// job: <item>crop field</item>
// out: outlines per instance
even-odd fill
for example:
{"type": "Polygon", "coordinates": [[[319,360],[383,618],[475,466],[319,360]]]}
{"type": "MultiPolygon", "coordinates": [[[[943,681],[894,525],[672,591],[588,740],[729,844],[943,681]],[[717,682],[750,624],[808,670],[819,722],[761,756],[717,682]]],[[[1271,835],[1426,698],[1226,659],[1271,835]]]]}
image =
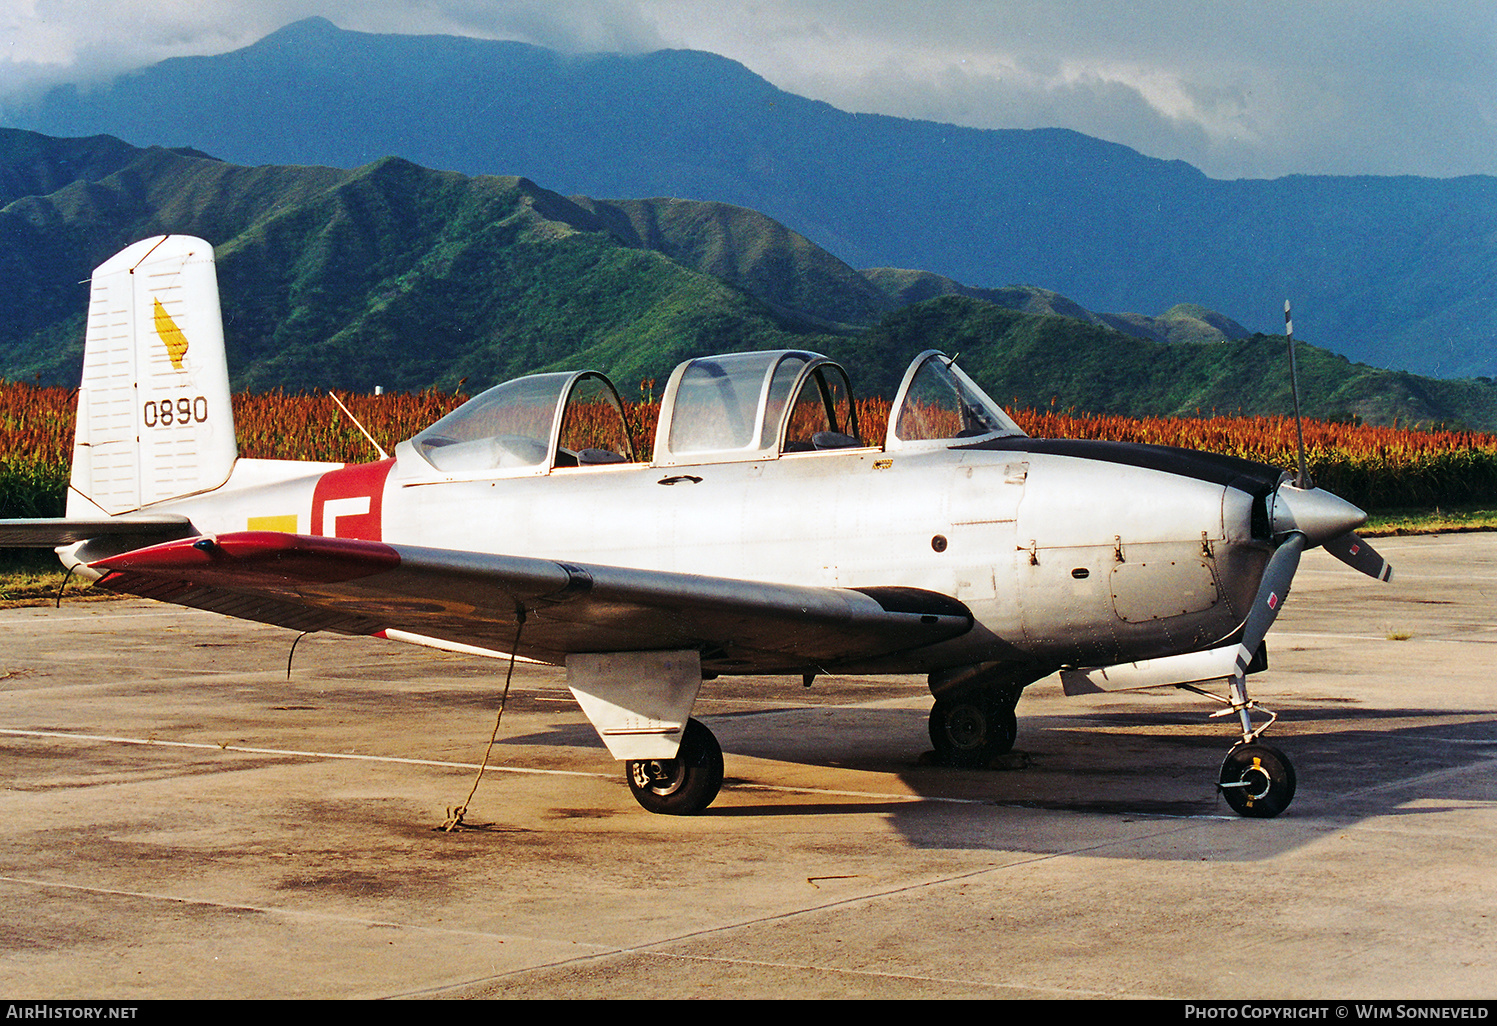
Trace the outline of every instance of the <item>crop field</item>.
{"type": "MultiPolygon", "coordinates": [[[[1316,483],[1369,510],[1467,506],[1497,502],[1497,436],[1463,431],[1438,431],[1306,421],[1305,428],[1308,467],[1316,483]]],[[[72,445],[75,395],[70,390],[0,382],[0,517],[61,516],[72,445]]],[[[1248,417],[1144,418],[1017,410],[1010,412],[1025,431],[1034,436],[1107,439],[1184,447],[1222,453],[1292,469],[1297,459],[1293,419],[1248,417]]],[[[234,395],[234,409],[240,454],[248,457],[360,462],[376,458],[372,446],[326,395],[269,393],[234,395]]],[[[466,396],[427,391],[376,396],[350,394],[342,399],[386,450],[426,427],[463,402],[466,396]]],[[[652,447],[659,402],[625,403],[637,453],[647,459],[652,447]]],[[[856,402],[859,430],[866,441],[882,440],[888,416],[888,402],[874,399],[856,402]]]]}

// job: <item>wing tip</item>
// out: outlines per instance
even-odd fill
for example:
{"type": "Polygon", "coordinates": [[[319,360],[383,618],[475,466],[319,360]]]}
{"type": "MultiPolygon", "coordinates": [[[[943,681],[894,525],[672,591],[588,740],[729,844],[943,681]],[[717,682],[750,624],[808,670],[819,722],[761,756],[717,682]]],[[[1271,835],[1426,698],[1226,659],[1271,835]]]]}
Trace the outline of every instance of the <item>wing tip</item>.
{"type": "Polygon", "coordinates": [[[358,539],[289,534],[267,531],[251,531],[180,539],[107,557],[90,564],[91,569],[193,578],[214,577],[229,583],[237,577],[259,576],[270,573],[279,578],[299,578],[312,581],[333,582],[369,576],[400,566],[399,552],[385,543],[358,539]]]}

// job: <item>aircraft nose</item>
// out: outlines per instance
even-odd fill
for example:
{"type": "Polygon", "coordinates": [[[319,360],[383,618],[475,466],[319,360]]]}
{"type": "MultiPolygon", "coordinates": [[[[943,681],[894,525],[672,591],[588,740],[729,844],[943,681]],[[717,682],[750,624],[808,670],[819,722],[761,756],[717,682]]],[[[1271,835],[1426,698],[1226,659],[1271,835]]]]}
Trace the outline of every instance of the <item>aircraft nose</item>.
{"type": "Polygon", "coordinates": [[[1315,546],[1352,531],[1366,521],[1367,515],[1363,510],[1331,493],[1319,488],[1302,489],[1287,481],[1280,485],[1273,498],[1273,506],[1270,514],[1273,533],[1278,535],[1296,531],[1305,535],[1309,546],[1315,546]]]}

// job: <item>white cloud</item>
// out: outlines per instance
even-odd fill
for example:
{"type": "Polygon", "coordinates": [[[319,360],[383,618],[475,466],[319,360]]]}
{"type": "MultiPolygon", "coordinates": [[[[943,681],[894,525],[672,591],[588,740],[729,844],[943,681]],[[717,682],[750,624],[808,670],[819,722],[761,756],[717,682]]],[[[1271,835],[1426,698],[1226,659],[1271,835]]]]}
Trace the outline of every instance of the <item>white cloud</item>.
{"type": "Polygon", "coordinates": [[[674,2],[642,4],[657,14],[667,35],[738,58],[780,86],[852,109],[945,120],[981,127],[1068,127],[1133,146],[1151,155],[1184,159],[1217,176],[1262,176],[1292,173],[1497,173],[1497,11],[1485,0],[1432,3],[1305,0],[1295,3],[1238,3],[1015,0],[1008,2],[846,3],[818,0],[723,5],[710,26],[696,26],[674,2]]]}
{"type": "Polygon", "coordinates": [[[1263,0],[1259,3],[1110,0],[764,0],[242,0],[232,5],[219,2],[0,0],[0,96],[63,81],[93,81],[170,56],[236,49],[298,18],[319,14],[348,29],[379,32],[448,33],[523,40],[567,51],[616,50],[635,52],[667,46],[712,50],[738,60],[781,87],[851,110],[927,118],[977,127],[1067,127],[1135,147],[1149,155],[1184,159],[1219,177],[1317,173],[1497,173],[1497,11],[1488,0],[1263,0]]]}

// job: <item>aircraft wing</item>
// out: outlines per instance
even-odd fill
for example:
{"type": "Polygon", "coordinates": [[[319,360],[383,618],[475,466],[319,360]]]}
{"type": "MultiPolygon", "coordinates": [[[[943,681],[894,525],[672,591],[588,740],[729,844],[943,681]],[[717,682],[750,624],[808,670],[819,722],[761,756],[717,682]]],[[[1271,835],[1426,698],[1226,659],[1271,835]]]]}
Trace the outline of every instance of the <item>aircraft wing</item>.
{"type": "Polygon", "coordinates": [[[175,540],[92,563],[103,574],[99,587],[298,629],[369,635],[393,629],[560,664],[571,653],[698,649],[708,672],[800,672],[926,646],[966,633],[974,621],[964,605],[946,595],[909,588],[848,589],[779,585],[694,575],[407,546],[362,540],[263,532],[246,532],[175,540]]]}

